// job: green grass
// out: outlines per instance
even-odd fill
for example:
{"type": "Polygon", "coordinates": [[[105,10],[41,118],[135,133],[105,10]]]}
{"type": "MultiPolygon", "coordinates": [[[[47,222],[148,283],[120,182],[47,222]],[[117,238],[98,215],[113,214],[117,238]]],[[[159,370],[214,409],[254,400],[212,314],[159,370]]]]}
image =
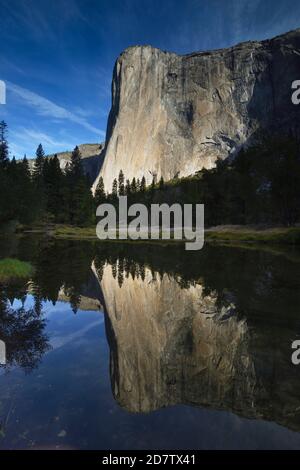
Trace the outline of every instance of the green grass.
{"type": "Polygon", "coordinates": [[[96,226],[88,227],[79,227],[64,225],[56,225],[54,229],[54,237],[59,238],[65,238],[78,240],[83,239],[97,239],[96,232],[96,226]]]}
{"type": "Polygon", "coordinates": [[[33,271],[33,267],[30,263],[21,261],[17,259],[7,258],[0,260],[0,282],[5,282],[17,279],[26,279],[30,277],[33,271]]]}
{"type": "MultiPolygon", "coordinates": [[[[221,227],[216,227],[205,231],[205,242],[211,243],[215,242],[236,243],[234,242],[245,243],[272,244],[300,245],[300,227],[287,228],[283,227],[261,229],[249,227],[237,226],[221,227]]],[[[44,227],[44,232],[48,231],[50,236],[57,238],[80,240],[98,240],[96,233],[96,225],[85,227],[78,227],[60,224],[55,226],[54,224],[50,227],[44,227]]],[[[138,243],[181,243],[180,241],[174,240],[138,240],[138,243]]],[[[114,240],[119,243],[134,242],[130,240],[114,240]]]]}
{"type": "Polygon", "coordinates": [[[300,245],[300,228],[272,228],[263,230],[243,228],[239,228],[235,230],[226,229],[218,230],[210,229],[212,230],[205,233],[205,240],[209,242],[237,242],[256,243],[277,244],[300,245]]]}

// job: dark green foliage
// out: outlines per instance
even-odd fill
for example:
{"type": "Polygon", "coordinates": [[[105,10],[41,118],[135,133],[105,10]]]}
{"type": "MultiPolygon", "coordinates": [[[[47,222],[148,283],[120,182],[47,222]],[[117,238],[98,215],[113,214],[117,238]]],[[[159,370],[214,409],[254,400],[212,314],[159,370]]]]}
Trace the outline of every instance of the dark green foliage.
{"type": "Polygon", "coordinates": [[[163,177],[161,177],[159,183],[159,189],[162,190],[164,189],[164,181],[163,177]]]}
{"type": "Polygon", "coordinates": [[[47,196],[46,207],[46,211],[49,217],[53,219],[56,222],[63,222],[65,218],[65,210],[63,202],[65,198],[64,176],[62,171],[60,167],[59,161],[57,155],[53,156],[55,157],[49,159],[45,162],[43,174],[43,178],[45,190],[47,196]]]}
{"type": "Polygon", "coordinates": [[[5,121],[1,121],[0,124],[0,167],[4,167],[8,164],[9,160],[9,153],[7,139],[7,125],[5,121]]]}
{"type": "Polygon", "coordinates": [[[127,178],[126,183],[125,189],[125,193],[128,197],[131,193],[131,185],[129,180],[127,178]]]}
{"type": "Polygon", "coordinates": [[[145,192],[146,188],[146,181],[144,175],[141,180],[140,187],[140,192],[143,193],[145,192]]]}
{"type": "Polygon", "coordinates": [[[44,160],[45,154],[43,149],[42,144],[39,144],[36,151],[36,158],[34,163],[33,174],[33,178],[36,182],[38,184],[42,184],[43,172],[44,160]]]}
{"type": "Polygon", "coordinates": [[[162,177],[157,184],[155,176],[151,185],[147,188],[145,177],[140,180],[126,180],[122,170],[113,182],[111,194],[105,194],[102,176],[99,180],[94,199],[90,190],[90,183],[84,173],[79,148],[74,149],[70,162],[64,171],[61,170],[57,156],[46,158],[41,144],[38,146],[33,170],[31,175],[26,157],[22,160],[8,159],[9,150],[7,140],[7,125],[3,120],[0,124],[0,224],[15,220],[25,224],[36,222],[50,222],[71,224],[77,226],[86,226],[95,222],[95,210],[98,205],[108,201],[118,206],[118,195],[128,195],[128,204],[142,203],[148,206],[153,203],[169,203],[192,204],[203,203],[205,207],[205,226],[225,224],[264,224],[294,226],[300,219],[300,153],[298,140],[289,136],[268,136],[254,146],[240,151],[236,157],[217,162],[216,167],[210,170],[202,170],[189,177],[175,179],[165,182],[162,177]]]}
{"type": "Polygon", "coordinates": [[[117,179],[115,179],[113,180],[112,189],[112,193],[113,197],[117,197],[118,193],[118,184],[117,179]]]}
{"type": "Polygon", "coordinates": [[[26,157],[22,160],[8,159],[8,147],[6,139],[7,125],[1,122],[0,129],[0,137],[3,143],[0,147],[0,151],[3,158],[0,163],[0,224],[14,220],[26,224],[37,222],[46,222],[65,223],[84,226],[94,222],[95,213],[94,201],[90,189],[90,184],[83,172],[80,152],[77,146],[73,151],[70,163],[67,167],[65,173],[61,170],[58,157],[46,158],[41,143],[37,149],[32,175],[26,157]]]}
{"type": "Polygon", "coordinates": [[[118,187],[119,195],[121,196],[125,195],[124,175],[122,170],[120,170],[118,178],[118,187]]]}
{"type": "Polygon", "coordinates": [[[70,165],[66,168],[65,202],[67,210],[67,218],[66,222],[75,225],[83,226],[92,223],[94,216],[94,203],[88,179],[84,174],[81,161],[81,155],[78,147],[75,147],[72,153],[70,165]]]}
{"type": "Polygon", "coordinates": [[[137,190],[137,185],[135,177],[132,179],[131,186],[131,192],[133,195],[136,194],[137,190]]]}
{"type": "Polygon", "coordinates": [[[291,226],[300,221],[300,150],[298,141],[290,136],[267,136],[256,145],[240,151],[236,157],[217,162],[216,167],[210,170],[202,170],[193,176],[184,178],[176,178],[165,183],[162,177],[157,185],[154,177],[150,186],[147,189],[144,176],[138,186],[134,177],[131,183],[127,179],[124,193],[128,196],[128,203],[140,202],[150,206],[151,203],[167,203],[194,204],[205,203],[205,226],[212,226],[224,224],[262,224],[291,226]]]}
{"type": "Polygon", "coordinates": [[[103,177],[101,176],[99,179],[96,189],[94,199],[95,197],[95,202],[97,207],[106,201],[106,195],[104,187],[103,177]]]}

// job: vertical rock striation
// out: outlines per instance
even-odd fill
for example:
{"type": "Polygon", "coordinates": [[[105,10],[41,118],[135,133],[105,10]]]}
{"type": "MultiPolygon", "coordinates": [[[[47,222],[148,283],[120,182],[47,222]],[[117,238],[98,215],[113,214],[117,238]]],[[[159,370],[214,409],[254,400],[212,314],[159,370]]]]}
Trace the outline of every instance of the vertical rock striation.
{"type": "Polygon", "coordinates": [[[122,53],[115,64],[112,86],[112,106],[108,122],[104,163],[100,173],[103,177],[106,189],[110,190],[113,180],[122,168],[126,178],[140,178],[144,175],[148,183],[155,177],[163,176],[167,180],[177,175],[183,176],[192,174],[201,169],[213,167],[217,159],[233,154],[243,145],[248,143],[258,130],[299,130],[299,108],[291,103],[291,83],[299,78],[300,68],[300,29],[272,39],[259,42],[246,42],[230,48],[181,56],[148,46],[131,47],[122,53]]]}

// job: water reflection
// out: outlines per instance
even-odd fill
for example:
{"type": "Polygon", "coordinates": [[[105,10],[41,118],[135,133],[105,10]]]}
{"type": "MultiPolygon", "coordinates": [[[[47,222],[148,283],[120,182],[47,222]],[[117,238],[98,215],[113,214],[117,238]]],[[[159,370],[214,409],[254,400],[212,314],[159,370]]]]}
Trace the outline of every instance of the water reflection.
{"type": "Polygon", "coordinates": [[[79,310],[97,311],[104,308],[106,332],[110,350],[110,379],[113,396],[122,409],[135,413],[147,413],[166,407],[182,404],[229,411],[244,417],[272,421],[300,432],[300,377],[298,369],[291,362],[291,343],[300,333],[299,309],[300,305],[299,253],[284,253],[221,247],[206,247],[201,253],[189,254],[178,247],[132,246],[70,242],[48,242],[22,239],[11,254],[33,262],[36,271],[29,283],[1,286],[0,338],[8,342],[8,365],[21,367],[27,370],[36,366],[49,348],[46,323],[43,312],[44,302],[67,302],[75,313],[79,310]],[[24,303],[27,294],[33,295],[35,305],[25,310],[24,303]],[[18,298],[22,307],[12,308],[12,302],[18,298]]]}
{"type": "Polygon", "coordinates": [[[18,308],[12,308],[11,303],[16,297],[10,299],[12,286],[8,289],[2,288],[0,294],[0,337],[6,347],[6,363],[1,365],[0,367],[6,371],[17,366],[28,372],[37,367],[45,353],[50,349],[48,337],[45,333],[46,320],[42,316],[42,312],[41,305],[36,303],[33,308],[25,309],[24,304],[26,296],[24,286],[19,286],[15,285],[16,291],[15,295],[20,295],[22,306],[18,308]]]}
{"type": "MultiPolygon", "coordinates": [[[[107,331],[111,352],[111,377],[114,396],[121,406],[132,412],[147,412],[166,406],[178,404],[190,404],[232,411],[246,417],[274,420],[291,428],[300,430],[300,380],[299,373],[290,361],[290,346],[293,322],[279,321],[276,311],[263,311],[267,291],[271,295],[273,281],[279,273],[275,271],[261,272],[248,287],[248,295],[240,297],[240,291],[214,290],[208,289],[203,282],[189,281],[164,273],[154,273],[151,269],[130,264],[125,269],[123,261],[101,267],[101,284],[107,315],[107,331]],[[245,307],[244,311],[239,310],[241,305],[245,307]],[[257,318],[264,314],[267,318],[257,318]]],[[[289,289],[285,294],[283,286],[280,291],[288,303],[299,298],[299,292],[289,289]]],[[[96,275],[98,271],[96,262],[92,268],[96,275]]],[[[299,323],[296,319],[297,328],[295,333],[299,331],[299,323]]],[[[286,317],[289,303],[283,315],[286,317]]]]}

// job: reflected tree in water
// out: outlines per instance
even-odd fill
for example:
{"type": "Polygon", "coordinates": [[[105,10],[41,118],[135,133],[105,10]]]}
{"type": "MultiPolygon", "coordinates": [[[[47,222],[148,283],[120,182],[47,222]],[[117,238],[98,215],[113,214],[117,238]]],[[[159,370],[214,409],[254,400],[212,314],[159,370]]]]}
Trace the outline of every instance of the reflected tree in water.
{"type": "Polygon", "coordinates": [[[37,367],[43,356],[50,348],[48,337],[44,332],[46,324],[46,320],[41,318],[40,314],[37,314],[35,308],[31,308],[26,310],[23,306],[17,309],[12,308],[6,296],[2,294],[0,300],[0,337],[6,346],[6,364],[0,367],[8,370],[17,365],[28,372],[37,367]]]}

